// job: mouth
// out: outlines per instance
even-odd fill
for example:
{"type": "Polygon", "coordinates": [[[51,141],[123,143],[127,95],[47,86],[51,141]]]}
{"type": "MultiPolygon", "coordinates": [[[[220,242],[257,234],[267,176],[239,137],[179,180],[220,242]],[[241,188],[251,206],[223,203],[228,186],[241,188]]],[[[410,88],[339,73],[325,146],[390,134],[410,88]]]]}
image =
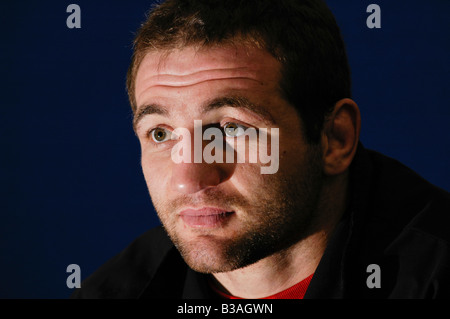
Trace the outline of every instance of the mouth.
{"type": "Polygon", "coordinates": [[[222,209],[216,208],[207,207],[199,209],[187,209],[180,212],[180,216],[184,223],[188,226],[194,228],[214,228],[224,226],[234,214],[234,211],[227,211],[222,209]]]}

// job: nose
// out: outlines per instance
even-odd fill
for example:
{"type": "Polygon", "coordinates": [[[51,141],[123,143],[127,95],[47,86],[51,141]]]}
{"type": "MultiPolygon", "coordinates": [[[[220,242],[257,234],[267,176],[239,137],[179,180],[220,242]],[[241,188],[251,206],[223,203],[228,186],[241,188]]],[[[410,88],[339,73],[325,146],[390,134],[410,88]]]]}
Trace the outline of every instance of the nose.
{"type": "MultiPolygon", "coordinates": [[[[202,129],[201,124],[194,122],[193,134],[186,129],[181,133],[181,139],[179,143],[182,148],[184,154],[185,150],[191,150],[187,152],[182,161],[173,161],[171,165],[171,186],[174,191],[186,195],[195,193],[210,187],[215,187],[227,180],[231,177],[235,169],[234,164],[221,162],[211,161],[206,161],[203,157],[203,151],[208,142],[202,139],[202,129]],[[197,137],[199,139],[196,144],[197,137]]],[[[218,154],[222,154],[221,148],[215,150],[218,154]]]]}
{"type": "Polygon", "coordinates": [[[178,163],[180,164],[173,163],[172,168],[171,187],[175,191],[185,195],[192,194],[208,188],[217,186],[225,181],[230,177],[231,173],[225,166],[215,163],[210,164],[202,162],[204,163],[178,163]]]}

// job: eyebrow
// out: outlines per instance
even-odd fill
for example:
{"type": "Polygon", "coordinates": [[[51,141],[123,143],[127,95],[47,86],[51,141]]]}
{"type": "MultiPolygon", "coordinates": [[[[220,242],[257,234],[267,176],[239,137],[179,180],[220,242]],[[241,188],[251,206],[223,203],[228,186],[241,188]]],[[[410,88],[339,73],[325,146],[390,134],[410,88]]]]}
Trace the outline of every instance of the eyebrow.
{"type": "Polygon", "coordinates": [[[205,103],[202,107],[202,113],[206,113],[219,108],[225,107],[240,108],[245,109],[256,115],[263,121],[274,125],[275,121],[271,114],[263,107],[252,102],[246,98],[241,96],[226,96],[222,97],[215,98],[205,103]]]}
{"type": "Polygon", "coordinates": [[[169,111],[168,113],[167,109],[160,105],[156,104],[150,104],[142,107],[139,107],[133,119],[133,127],[135,131],[136,131],[138,123],[139,123],[141,119],[147,115],[156,114],[161,115],[167,117],[169,116],[169,111]]]}
{"type": "MultiPolygon", "coordinates": [[[[215,98],[204,103],[201,107],[201,112],[202,114],[210,112],[214,110],[219,109],[224,107],[241,108],[247,110],[256,115],[263,121],[271,124],[275,124],[275,121],[270,113],[261,106],[253,103],[246,98],[241,96],[226,96],[222,97],[215,98]]],[[[170,115],[168,110],[164,106],[157,104],[150,104],[139,108],[133,120],[133,126],[136,131],[136,129],[138,124],[142,118],[148,115],[155,114],[161,115],[167,117],[170,115]]]]}

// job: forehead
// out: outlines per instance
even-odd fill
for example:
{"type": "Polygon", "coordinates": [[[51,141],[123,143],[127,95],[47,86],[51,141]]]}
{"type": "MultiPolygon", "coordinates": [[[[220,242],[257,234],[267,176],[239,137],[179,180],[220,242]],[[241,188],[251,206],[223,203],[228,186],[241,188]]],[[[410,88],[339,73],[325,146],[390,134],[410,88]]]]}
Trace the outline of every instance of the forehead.
{"type": "Polygon", "coordinates": [[[151,51],[143,59],[139,67],[136,78],[135,94],[138,105],[141,97],[150,89],[154,87],[187,87],[207,81],[218,80],[252,81],[264,86],[274,82],[278,83],[280,72],[280,64],[274,57],[264,50],[252,47],[231,45],[204,48],[190,47],[169,51],[151,51]]]}

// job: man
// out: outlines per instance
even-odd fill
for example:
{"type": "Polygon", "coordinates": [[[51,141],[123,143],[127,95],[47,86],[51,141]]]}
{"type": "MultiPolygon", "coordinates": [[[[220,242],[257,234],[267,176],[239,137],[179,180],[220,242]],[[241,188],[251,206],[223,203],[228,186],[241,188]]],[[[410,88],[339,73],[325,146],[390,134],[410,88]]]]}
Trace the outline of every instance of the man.
{"type": "Polygon", "coordinates": [[[141,144],[143,171],[154,206],[163,225],[146,233],[84,281],[72,297],[83,298],[432,298],[449,296],[449,236],[447,231],[450,195],[430,184],[396,161],[364,148],[359,141],[360,115],[357,104],[351,99],[350,76],[344,45],[334,18],[324,3],[318,0],[278,1],[256,1],[168,0],[154,9],[137,34],[127,85],[134,116],[134,128],[141,144]]]}

